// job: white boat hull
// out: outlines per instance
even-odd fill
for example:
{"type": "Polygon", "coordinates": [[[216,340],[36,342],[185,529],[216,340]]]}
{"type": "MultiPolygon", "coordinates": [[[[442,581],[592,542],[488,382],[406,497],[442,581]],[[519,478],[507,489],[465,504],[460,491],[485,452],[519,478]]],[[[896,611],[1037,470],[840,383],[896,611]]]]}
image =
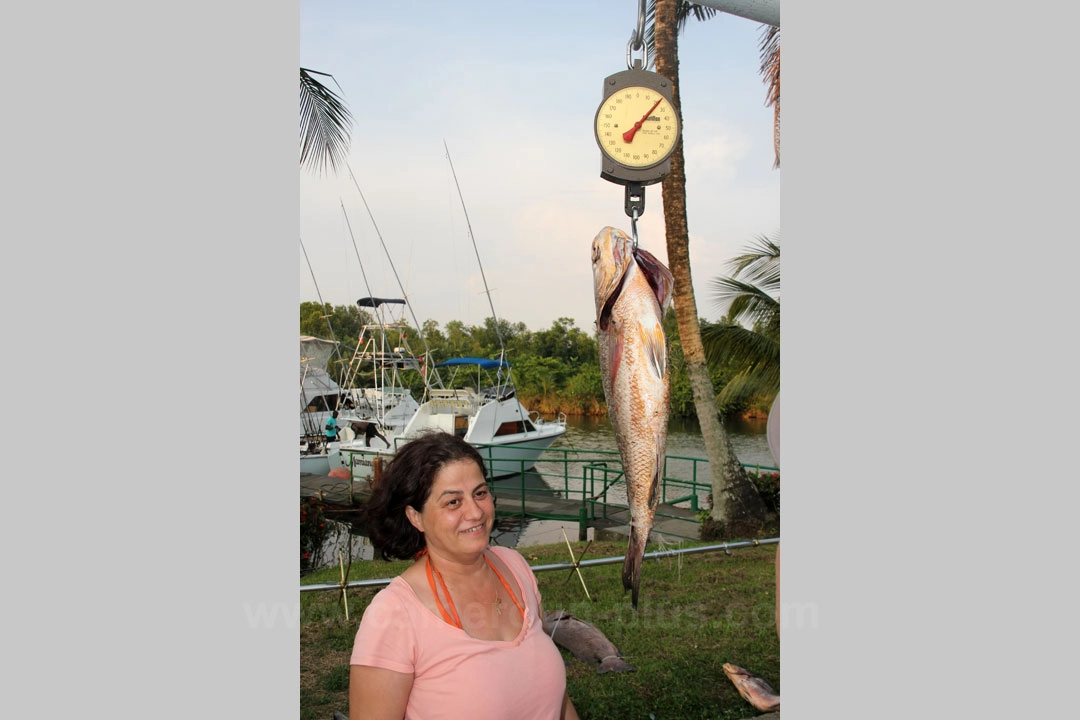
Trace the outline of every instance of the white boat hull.
{"type": "Polygon", "coordinates": [[[457,421],[452,413],[440,412],[438,405],[427,402],[422,405],[401,435],[389,437],[393,448],[385,448],[380,440],[372,440],[374,447],[365,446],[362,441],[341,444],[338,464],[351,469],[355,479],[367,479],[371,477],[374,457],[380,456],[389,461],[396,447],[422,432],[437,430],[458,435],[477,448],[487,465],[490,479],[521,473],[532,468],[543,452],[566,432],[565,420],[545,422],[528,414],[516,399],[499,402],[492,401],[469,415],[458,415],[457,419],[468,422],[467,428],[457,421]],[[516,424],[523,419],[527,419],[529,430],[520,433],[496,434],[492,431],[505,423],[516,424]],[[484,421],[485,417],[495,418],[497,422],[484,421]]]}
{"type": "Polygon", "coordinates": [[[489,470],[489,477],[496,478],[522,473],[532,468],[544,451],[553,444],[556,439],[565,433],[565,428],[561,428],[559,432],[538,436],[534,434],[532,438],[527,440],[520,440],[504,445],[483,445],[477,447],[489,470]]]}
{"type": "Polygon", "coordinates": [[[341,465],[339,449],[336,443],[331,443],[327,451],[323,452],[310,454],[301,452],[300,457],[300,472],[324,475],[328,475],[331,469],[341,465]]]}

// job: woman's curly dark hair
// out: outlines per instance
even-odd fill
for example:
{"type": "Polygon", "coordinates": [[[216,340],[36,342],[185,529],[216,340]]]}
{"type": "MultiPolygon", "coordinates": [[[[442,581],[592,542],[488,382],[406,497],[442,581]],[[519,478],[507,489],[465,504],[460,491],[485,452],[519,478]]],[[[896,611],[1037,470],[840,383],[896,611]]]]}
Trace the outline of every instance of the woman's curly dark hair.
{"type": "Polygon", "coordinates": [[[426,545],[423,534],[416,529],[407,518],[405,508],[410,506],[421,513],[430,494],[435,476],[446,464],[461,460],[473,460],[486,478],[487,472],[482,456],[472,445],[454,435],[440,431],[430,431],[420,435],[401,446],[383,471],[370,499],[361,511],[363,526],[378,556],[383,560],[402,559],[413,559],[426,545]]]}

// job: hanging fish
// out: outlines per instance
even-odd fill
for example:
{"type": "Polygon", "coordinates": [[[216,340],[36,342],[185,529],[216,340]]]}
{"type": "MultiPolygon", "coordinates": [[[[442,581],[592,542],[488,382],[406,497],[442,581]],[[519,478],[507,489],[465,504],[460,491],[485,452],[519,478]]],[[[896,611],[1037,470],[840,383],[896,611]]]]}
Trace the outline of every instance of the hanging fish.
{"type": "Polygon", "coordinates": [[[651,254],[633,246],[631,239],[619,229],[605,227],[592,241],[592,259],[600,367],[608,412],[616,438],[625,474],[630,515],[630,535],[622,576],[623,588],[632,590],[632,606],[637,607],[641,566],[658,499],[657,492],[665,460],[669,401],[669,372],[666,340],[661,321],[670,304],[674,281],[671,272],[651,254]]]}

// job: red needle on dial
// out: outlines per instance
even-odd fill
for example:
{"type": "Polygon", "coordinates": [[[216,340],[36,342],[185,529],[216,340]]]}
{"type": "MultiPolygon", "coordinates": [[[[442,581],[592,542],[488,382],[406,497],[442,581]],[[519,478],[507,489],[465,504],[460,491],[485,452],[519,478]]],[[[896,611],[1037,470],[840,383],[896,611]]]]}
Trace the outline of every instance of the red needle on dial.
{"type": "Polygon", "coordinates": [[[656,102],[642,117],[639,121],[635,123],[633,127],[627,131],[622,136],[625,142],[631,143],[637,131],[641,128],[643,123],[656,108],[664,98],[660,98],[656,102]]]}

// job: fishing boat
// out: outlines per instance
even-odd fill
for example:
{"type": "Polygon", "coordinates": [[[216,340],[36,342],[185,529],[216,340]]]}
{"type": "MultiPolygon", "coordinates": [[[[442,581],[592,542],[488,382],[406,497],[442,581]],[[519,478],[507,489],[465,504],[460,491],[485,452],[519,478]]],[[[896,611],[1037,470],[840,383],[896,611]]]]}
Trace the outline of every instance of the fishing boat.
{"type": "MultiPolygon", "coordinates": [[[[447,359],[422,373],[427,395],[402,431],[394,437],[390,448],[378,449],[355,440],[340,447],[341,465],[351,469],[353,478],[371,478],[378,457],[389,458],[399,443],[425,432],[435,430],[454,434],[478,448],[487,463],[490,478],[496,478],[522,473],[533,467],[542,452],[566,432],[566,417],[561,412],[553,421],[547,421],[525,407],[517,397],[510,364],[506,360],[505,347],[481,264],[480,269],[499,341],[500,355],[498,359],[466,357],[447,359]],[[475,367],[477,372],[460,381],[457,371],[464,367],[475,367]],[[439,368],[451,370],[453,376],[444,385],[439,368]]],[[[475,251],[476,244],[448,149],[447,156],[475,251]]]]}
{"type": "Polygon", "coordinates": [[[327,474],[331,467],[331,454],[337,464],[335,443],[327,443],[324,430],[325,421],[338,406],[342,395],[342,388],[330,376],[327,370],[328,360],[338,347],[338,342],[310,336],[300,336],[300,471],[304,473],[327,474]]]}
{"type": "Polygon", "coordinates": [[[453,369],[448,388],[433,388],[429,390],[430,399],[421,405],[404,431],[404,436],[409,437],[431,430],[440,430],[461,437],[480,450],[492,479],[521,473],[533,467],[542,452],[566,432],[566,417],[561,412],[554,421],[546,421],[535,411],[529,411],[517,397],[510,366],[505,360],[462,357],[447,360],[438,364],[437,368],[453,369]],[[466,368],[476,368],[476,374],[457,372],[466,368]],[[459,377],[469,378],[467,384],[459,383],[459,377]]]}
{"type": "Polygon", "coordinates": [[[493,478],[520,473],[532,468],[541,454],[566,432],[566,417],[562,412],[552,421],[545,420],[535,411],[528,410],[519,400],[510,374],[511,366],[503,360],[463,357],[443,361],[437,366],[458,369],[476,367],[475,381],[464,387],[457,387],[454,376],[448,381],[453,389],[433,390],[429,401],[421,406],[406,429],[406,434],[436,428],[452,432],[480,449],[493,478]]]}
{"type": "MultiPolygon", "coordinates": [[[[503,360],[464,357],[450,359],[435,365],[430,373],[424,372],[425,365],[413,365],[425,382],[426,399],[416,407],[405,424],[385,424],[388,444],[358,436],[338,445],[338,458],[342,466],[350,469],[355,480],[371,478],[377,457],[388,461],[401,443],[424,432],[439,431],[455,434],[476,447],[484,458],[492,478],[518,474],[533,467],[542,452],[566,432],[566,416],[561,413],[552,421],[541,418],[537,412],[528,410],[517,398],[510,365],[503,360]],[[440,368],[453,371],[445,387],[439,372],[440,368]],[[460,369],[475,367],[476,373],[461,374],[460,369]]],[[[415,362],[415,357],[405,348],[398,348],[404,352],[392,356],[393,362],[415,362]]]]}

